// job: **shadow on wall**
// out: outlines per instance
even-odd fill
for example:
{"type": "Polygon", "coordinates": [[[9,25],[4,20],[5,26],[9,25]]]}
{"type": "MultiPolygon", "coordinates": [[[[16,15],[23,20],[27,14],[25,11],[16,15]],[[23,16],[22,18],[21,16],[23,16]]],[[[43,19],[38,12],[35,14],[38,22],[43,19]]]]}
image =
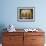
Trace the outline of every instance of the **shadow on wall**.
{"type": "Polygon", "coordinates": [[[2,32],[3,32],[7,31],[3,29],[6,28],[4,24],[0,24],[0,43],[2,43],[2,35],[3,37],[2,32]]]}

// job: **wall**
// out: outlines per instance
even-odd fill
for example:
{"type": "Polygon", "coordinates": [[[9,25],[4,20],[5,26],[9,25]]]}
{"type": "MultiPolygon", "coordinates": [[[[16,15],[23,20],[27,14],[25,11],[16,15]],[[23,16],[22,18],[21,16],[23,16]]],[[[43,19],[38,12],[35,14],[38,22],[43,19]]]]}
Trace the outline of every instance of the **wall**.
{"type": "MultiPolygon", "coordinates": [[[[3,28],[9,26],[7,25],[12,24],[17,28],[32,28],[30,27],[35,28],[39,27],[42,28],[46,33],[46,8],[45,3],[46,5],[46,0],[0,0],[0,26],[1,28],[0,29],[2,29],[3,26],[3,28]],[[33,7],[31,6],[35,7],[35,22],[18,22],[17,19],[17,7],[33,7]]],[[[0,30],[0,31],[1,31],[2,30],[0,30]]]]}
{"type": "Polygon", "coordinates": [[[46,20],[45,22],[46,18],[46,8],[45,4],[46,0],[41,0],[43,1],[39,0],[1,0],[1,11],[0,20],[0,24],[2,24],[6,26],[10,24],[16,25],[14,26],[17,28],[28,28],[31,27],[29,28],[34,27],[41,27],[46,28],[46,20]],[[33,7],[31,6],[35,7],[35,22],[18,22],[17,19],[17,7],[33,7]]]}

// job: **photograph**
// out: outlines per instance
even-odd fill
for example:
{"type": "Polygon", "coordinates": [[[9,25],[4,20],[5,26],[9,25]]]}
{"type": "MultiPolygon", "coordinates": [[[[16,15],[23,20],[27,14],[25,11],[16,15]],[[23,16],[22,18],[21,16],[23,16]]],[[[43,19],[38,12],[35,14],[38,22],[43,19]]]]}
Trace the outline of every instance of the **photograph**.
{"type": "Polygon", "coordinates": [[[24,22],[29,21],[34,21],[35,14],[34,11],[34,7],[18,7],[17,12],[17,20],[20,21],[26,21],[24,22]]]}
{"type": "Polygon", "coordinates": [[[0,0],[0,46],[46,46],[46,8],[45,3],[46,5],[46,0],[0,0]]]}

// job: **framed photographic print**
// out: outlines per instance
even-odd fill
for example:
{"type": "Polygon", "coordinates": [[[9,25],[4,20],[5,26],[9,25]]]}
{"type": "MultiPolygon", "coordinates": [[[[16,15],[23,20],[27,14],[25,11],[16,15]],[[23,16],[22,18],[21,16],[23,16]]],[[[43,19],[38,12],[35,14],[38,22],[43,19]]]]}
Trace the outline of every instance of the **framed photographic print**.
{"type": "Polygon", "coordinates": [[[18,7],[17,10],[17,20],[20,21],[28,22],[32,22],[35,21],[35,8],[33,7],[18,7]]]}

